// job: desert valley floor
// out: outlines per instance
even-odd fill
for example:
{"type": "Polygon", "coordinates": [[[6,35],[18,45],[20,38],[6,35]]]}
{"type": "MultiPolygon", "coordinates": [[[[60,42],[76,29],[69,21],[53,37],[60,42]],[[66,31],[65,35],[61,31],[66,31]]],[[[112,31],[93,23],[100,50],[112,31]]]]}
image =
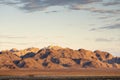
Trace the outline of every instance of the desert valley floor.
{"type": "Polygon", "coordinates": [[[77,70],[0,70],[0,80],[8,80],[10,79],[15,80],[13,79],[18,80],[54,80],[52,79],[56,80],[60,79],[64,80],[68,79],[66,80],[74,80],[72,79],[79,80],[103,80],[103,79],[106,80],[119,80],[120,78],[120,69],[81,69],[77,70]]]}
{"type": "Polygon", "coordinates": [[[68,69],[65,69],[61,70],[0,70],[0,76],[120,76],[120,69],[83,69],[69,70],[70,69],[66,70],[68,69]]]}

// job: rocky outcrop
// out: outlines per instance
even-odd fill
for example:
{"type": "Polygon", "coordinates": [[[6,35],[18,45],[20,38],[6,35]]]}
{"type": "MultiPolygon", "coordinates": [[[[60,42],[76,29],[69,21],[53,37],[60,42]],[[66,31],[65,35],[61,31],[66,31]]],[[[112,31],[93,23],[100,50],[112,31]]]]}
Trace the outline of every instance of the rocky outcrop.
{"type": "Polygon", "coordinates": [[[104,61],[110,59],[114,58],[113,57],[110,53],[97,50],[95,51],[94,52],[99,60],[104,61]]]}
{"type": "Polygon", "coordinates": [[[120,57],[114,57],[114,58],[106,60],[106,62],[110,63],[111,64],[115,63],[120,64],[120,57]]]}
{"type": "Polygon", "coordinates": [[[23,56],[29,53],[37,53],[39,50],[39,48],[31,47],[33,48],[22,49],[24,50],[18,50],[14,48],[10,50],[13,54],[15,54],[20,57],[21,56],[23,56]]]}
{"type": "Polygon", "coordinates": [[[21,58],[15,55],[8,51],[3,51],[0,55],[0,69],[17,69],[18,67],[12,62],[16,60],[21,60],[21,58]]]}

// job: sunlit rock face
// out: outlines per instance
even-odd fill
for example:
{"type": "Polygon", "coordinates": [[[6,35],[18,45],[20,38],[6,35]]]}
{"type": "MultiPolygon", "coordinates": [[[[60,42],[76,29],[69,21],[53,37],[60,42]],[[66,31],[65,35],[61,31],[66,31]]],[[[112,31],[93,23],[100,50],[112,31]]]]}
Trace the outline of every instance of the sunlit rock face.
{"type": "Polygon", "coordinates": [[[14,48],[10,50],[5,50],[0,52],[0,69],[69,69],[76,68],[74,69],[85,68],[120,68],[120,57],[115,57],[110,54],[110,53],[98,50],[97,50],[93,52],[92,51],[83,49],[75,50],[68,48],[64,48],[57,46],[49,46],[41,49],[32,47],[33,48],[28,48],[23,50],[19,50],[15,48],[14,48]]]}
{"type": "Polygon", "coordinates": [[[14,48],[10,50],[13,54],[15,54],[20,57],[21,56],[23,56],[29,53],[37,53],[39,50],[39,48],[31,47],[33,48],[22,49],[24,50],[18,50],[14,48]]]}
{"type": "Polygon", "coordinates": [[[111,59],[115,56],[112,56],[110,53],[97,50],[95,51],[94,52],[99,60],[104,61],[110,59],[111,59]]]}

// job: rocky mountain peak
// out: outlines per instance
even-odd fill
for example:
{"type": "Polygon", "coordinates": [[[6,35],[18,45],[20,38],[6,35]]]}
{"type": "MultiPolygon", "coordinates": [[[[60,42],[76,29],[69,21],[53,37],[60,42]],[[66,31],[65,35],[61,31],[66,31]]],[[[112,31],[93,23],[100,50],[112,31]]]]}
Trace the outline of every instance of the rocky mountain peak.
{"type": "Polygon", "coordinates": [[[58,46],[51,45],[46,48],[50,49],[57,50],[59,49],[62,49],[62,47],[58,46]]]}
{"type": "Polygon", "coordinates": [[[13,48],[9,51],[14,52],[20,51],[18,50],[19,49],[13,48]]]}

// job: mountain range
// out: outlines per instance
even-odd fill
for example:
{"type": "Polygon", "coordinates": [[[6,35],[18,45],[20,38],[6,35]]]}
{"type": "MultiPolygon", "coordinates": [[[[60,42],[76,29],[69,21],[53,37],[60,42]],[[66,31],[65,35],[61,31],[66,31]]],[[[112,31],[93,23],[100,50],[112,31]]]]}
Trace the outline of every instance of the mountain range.
{"type": "Polygon", "coordinates": [[[68,48],[64,48],[57,46],[49,46],[41,49],[32,47],[33,48],[22,49],[24,50],[18,50],[15,48],[14,48],[10,50],[6,50],[0,51],[0,70],[18,69],[39,69],[43,70],[48,69],[73,69],[90,68],[102,68],[100,69],[107,68],[115,68],[120,69],[120,57],[115,57],[111,54],[108,52],[97,50],[93,51],[82,49],[75,50],[68,48]]]}

